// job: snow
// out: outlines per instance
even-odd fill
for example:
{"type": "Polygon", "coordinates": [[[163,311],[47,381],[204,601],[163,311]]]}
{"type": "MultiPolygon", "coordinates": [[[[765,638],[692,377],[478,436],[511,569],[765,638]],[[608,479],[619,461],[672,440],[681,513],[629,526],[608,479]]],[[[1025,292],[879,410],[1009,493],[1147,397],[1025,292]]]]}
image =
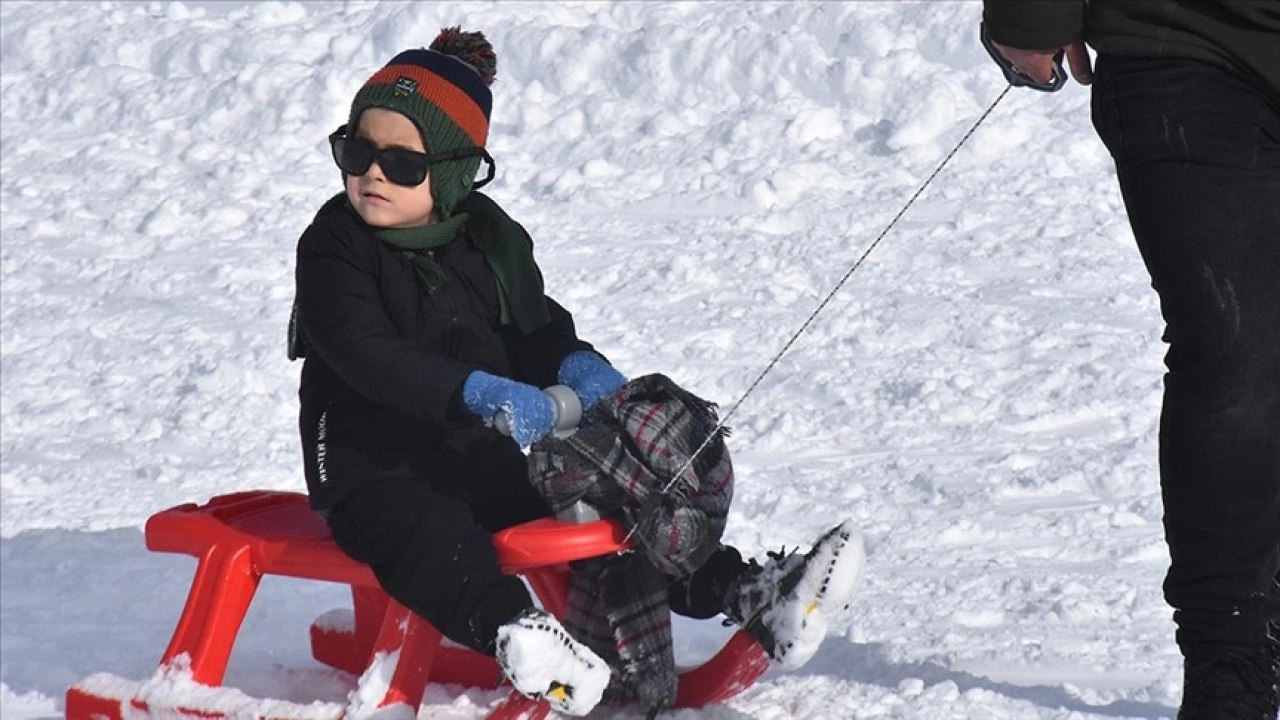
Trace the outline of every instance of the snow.
{"type": "Polygon", "coordinates": [[[610,681],[611,673],[609,666],[589,647],[574,641],[557,619],[543,612],[523,615],[498,629],[496,642],[498,663],[513,686],[529,697],[545,694],[552,707],[570,716],[586,716],[600,701],[610,681]]]}
{"type": "Polygon", "coordinates": [[[778,558],[776,562],[764,564],[763,571],[749,584],[760,589],[744,591],[739,588],[739,617],[749,617],[763,606],[758,618],[774,639],[773,654],[777,667],[793,671],[802,667],[823,644],[834,620],[847,608],[861,578],[865,564],[863,542],[853,521],[847,520],[835,527],[803,555],[797,553],[778,558]],[[769,591],[781,587],[781,580],[802,562],[804,567],[789,593],[779,596],[769,591]]]}
{"type": "MultiPolygon", "coordinates": [[[[140,530],[154,511],[248,488],[302,490],[296,419],[297,366],[284,359],[295,241],[313,213],[340,185],[325,144],[362,80],[399,50],[426,43],[446,24],[486,31],[500,55],[491,143],[499,171],[490,193],[532,231],[551,293],[574,311],[579,330],[630,376],[661,371],[728,411],[1005,85],[977,42],[978,2],[739,3],[552,3],[0,2],[0,273],[0,451],[0,716],[12,720],[60,715],[66,686],[97,673],[148,679],[181,610],[194,560],[146,552],[140,530]]],[[[1082,720],[1173,717],[1180,693],[1180,661],[1160,584],[1166,565],[1155,454],[1163,354],[1158,306],[1127,227],[1108,157],[1090,128],[1087,90],[1072,85],[1056,95],[1012,91],[733,416],[731,444],[739,486],[726,537],[749,555],[809,542],[831,524],[850,517],[867,540],[866,576],[849,612],[809,664],[797,672],[772,671],[726,704],[671,717],[751,720],[872,718],[1082,720]]],[[[356,679],[311,660],[305,631],[312,618],[349,601],[340,586],[269,576],[250,611],[226,680],[238,693],[300,705],[344,703],[356,679]]],[[[483,718],[504,693],[430,686],[419,717],[483,718]]],[[[725,636],[716,622],[677,623],[677,649],[685,658],[709,652],[725,636]]],[[[636,718],[634,711],[604,709],[599,718],[636,718]]]]}

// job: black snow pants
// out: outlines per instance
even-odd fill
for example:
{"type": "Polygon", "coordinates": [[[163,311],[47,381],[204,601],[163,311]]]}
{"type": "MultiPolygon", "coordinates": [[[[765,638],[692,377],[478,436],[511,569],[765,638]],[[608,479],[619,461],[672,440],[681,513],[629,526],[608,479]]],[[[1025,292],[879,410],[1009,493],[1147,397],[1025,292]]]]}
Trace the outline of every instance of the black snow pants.
{"type": "Polygon", "coordinates": [[[1093,124],[1112,155],[1132,230],[1160,301],[1168,346],[1159,454],[1166,537],[1172,561],[1163,587],[1178,627],[1177,639],[1184,655],[1213,653],[1231,645],[1263,645],[1274,641],[1280,613],[1280,109],[1269,102],[1260,85],[1232,72],[1191,60],[1101,57],[1093,88],[1093,124]]]}
{"type": "MultiPolygon", "coordinates": [[[[518,577],[502,575],[490,535],[498,530],[551,514],[529,481],[527,459],[509,439],[492,443],[479,443],[445,461],[438,452],[428,461],[407,467],[403,477],[389,477],[373,458],[368,470],[379,475],[355,486],[348,495],[324,512],[336,543],[351,558],[369,565],[386,593],[434,625],[448,639],[492,656],[498,627],[533,605],[529,592],[518,577]]],[[[670,582],[670,608],[679,615],[707,619],[721,612],[726,589],[745,567],[737,550],[725,546],[690,577],[670,582]]],[[[359,468],[348,466],[340,471],[359,473],[359,468]]]]}
{"type": "MultiPolygon", "coordinates": [[[[549,514],[549,509],[526,480],[525,457],[509,441],[504,444],[479,444],[453,457],[440,452],[405,469],[402,477],[388,477],[386,473],[355,485],[346,497],[327,510],[327,521],[337,545],[353,559],[368,564],[386,593],[431,623],[452,641],[491,654],[498,627],[534,604],[527,589],[517,577],[502,575],[491,539],[494,531],[549,514]]],[[[342,471],[360,474],[354,466],[342,471]]]]}

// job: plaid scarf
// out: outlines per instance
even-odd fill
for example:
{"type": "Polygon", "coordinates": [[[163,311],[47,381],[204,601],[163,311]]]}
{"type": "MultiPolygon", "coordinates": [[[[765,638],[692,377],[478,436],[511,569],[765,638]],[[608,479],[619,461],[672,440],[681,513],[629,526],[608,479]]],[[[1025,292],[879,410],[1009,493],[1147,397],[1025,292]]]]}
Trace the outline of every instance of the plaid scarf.
{"type": "Polygon", "coordinates": [[[632,552],[572,563],[564,624],[571,635],[591,648],[614,669],[605,695],[609,700],[639,703],[653,715],[673,704],[678,686],[671,632],[671,615],[668,602],[667,579],[648,562],[642,554],[632,552]]]}
{"type": "Polygon", "coordinates": [[[675,699],[676,679],[667,594],[668,577],[688,577],[716,551],[726,523],[732,492],[732,467],[724,442],[728,429],[716,429],[718,419],[713,405],[680,388],[666,376],[654,374],[633,379],[589,411],[578,431],[567,438],[550,437],[532,446],[529,460],[531,481],[556,513],[582,500],[606,515],[620,516],[640,551],[574,563],[565,627],[617,670],[609,688],[613,697],[640,702],[653,712],[669,706],[675,699]],[[703,443],[707,443],[690,466],[688,461],[703,443]],[[671,479],[683,469],[674,485],[671,479]]]}

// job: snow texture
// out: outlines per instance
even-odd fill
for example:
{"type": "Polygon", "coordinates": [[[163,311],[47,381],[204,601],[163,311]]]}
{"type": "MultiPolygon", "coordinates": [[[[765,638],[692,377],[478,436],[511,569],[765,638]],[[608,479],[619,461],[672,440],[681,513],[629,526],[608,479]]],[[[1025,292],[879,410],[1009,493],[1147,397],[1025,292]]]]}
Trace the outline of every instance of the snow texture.
{"type": "MultiPolygon", "coordinates": [[[[578,330],[629,377],[660,371],[729,412],[738,489],[725,537],[749,556],[804,543],[846,517],[862,530],[867,554],[863,585],[812,661],[797,673],[775,669],[726,704],[669,716],[715,720],[1099,720],[1172,718],[1180,696],[1181,664],[1160,586],[1168,558],[1162,535],[1156,452],[1163,352],[1159,307],[1131,238],[1108,156],[1090,127],[1087,90],[1071,84],[1057,95],[1012,91],[751,394],[746,390],[1005,85],[977,41],[979,2],[550,3],[0,2],[0,408],[0,716],[12,720],[61,715],[66,686],[99,672],[141,681],[151,674],[183,605],[194,559],[146,552],[141,527],[159,509],[250,488],[303,490],[296,422],[298,366],[284,359],[296,240],[319,206],[341,186],[325,144],[361,83],[399,50],[426,44],[445,25],[485,31],[499,52],[491,146],[499,174],[487,191],[532,233],[550,293],[575,313],[578,330]]],[[[268,577],[248,615],[226,679],[239,693],[303,705],[344,705],[356,679],[311,660],[306,629],[312,618],[350,601],[343,586],[268,577]]],[[[482,719],[505,692],[429,686],[419,718],[482,719]]],[[[727,635],[715,621],[678,622],[674,632],[681,662],[707,657],[727,635]]],[[[600,708],[594,718],[637,718],[635,710],[600,708]]]]}

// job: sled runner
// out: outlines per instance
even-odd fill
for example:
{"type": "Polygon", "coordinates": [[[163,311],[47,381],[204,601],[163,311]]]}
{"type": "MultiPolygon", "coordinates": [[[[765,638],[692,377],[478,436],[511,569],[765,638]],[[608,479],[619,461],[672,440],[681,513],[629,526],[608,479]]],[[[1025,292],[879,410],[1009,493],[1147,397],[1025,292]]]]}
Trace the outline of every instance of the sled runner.
{"type": "MultiPolygon", "coordinates": [[[[199,561],[183,613],[155,672],[145,681],[133,681],[99,672],[68,688],[65,711],[68,720],[118,720],[141,717],[365,718],[375,715],[400,718],[415,717],[427,682],[456,683],[472,687],[497,688],[503,681],[495,660],[461,647],[442,644],[439,631],[389,597],[381,589],[369,568],[346,557],[333,541],[323,520],[310,509],[305,495],[290,492],[252,491],[214,497],[205,505],[185,504],[154,514],[145,525],[146,545],[153,551],[189,554],[199,561]],[[312,655],[322,663],[360,676],[346,704],[257,699],[221,685],[235,640],[262,576],[277,575],[347,584],[352,589],[353,609],[326,612],[310,625],[312,655]]],[[[523,575],[549,613],[562,616],[568,587],[568,562],[626,551],[625,532],[619,523],[603,520],[574,524],[547,518],[497,532],[493,539],[504,572],[523,575]]],[[[679,674],[675,707],[699,707],[727,699],[750,687],[769,666],[761,645],[740,629],[712,659],[679,674]]],[[[547,717],[548,706],[513,692],[489,714],[490,720],[538,719],[547,717]]]]}

